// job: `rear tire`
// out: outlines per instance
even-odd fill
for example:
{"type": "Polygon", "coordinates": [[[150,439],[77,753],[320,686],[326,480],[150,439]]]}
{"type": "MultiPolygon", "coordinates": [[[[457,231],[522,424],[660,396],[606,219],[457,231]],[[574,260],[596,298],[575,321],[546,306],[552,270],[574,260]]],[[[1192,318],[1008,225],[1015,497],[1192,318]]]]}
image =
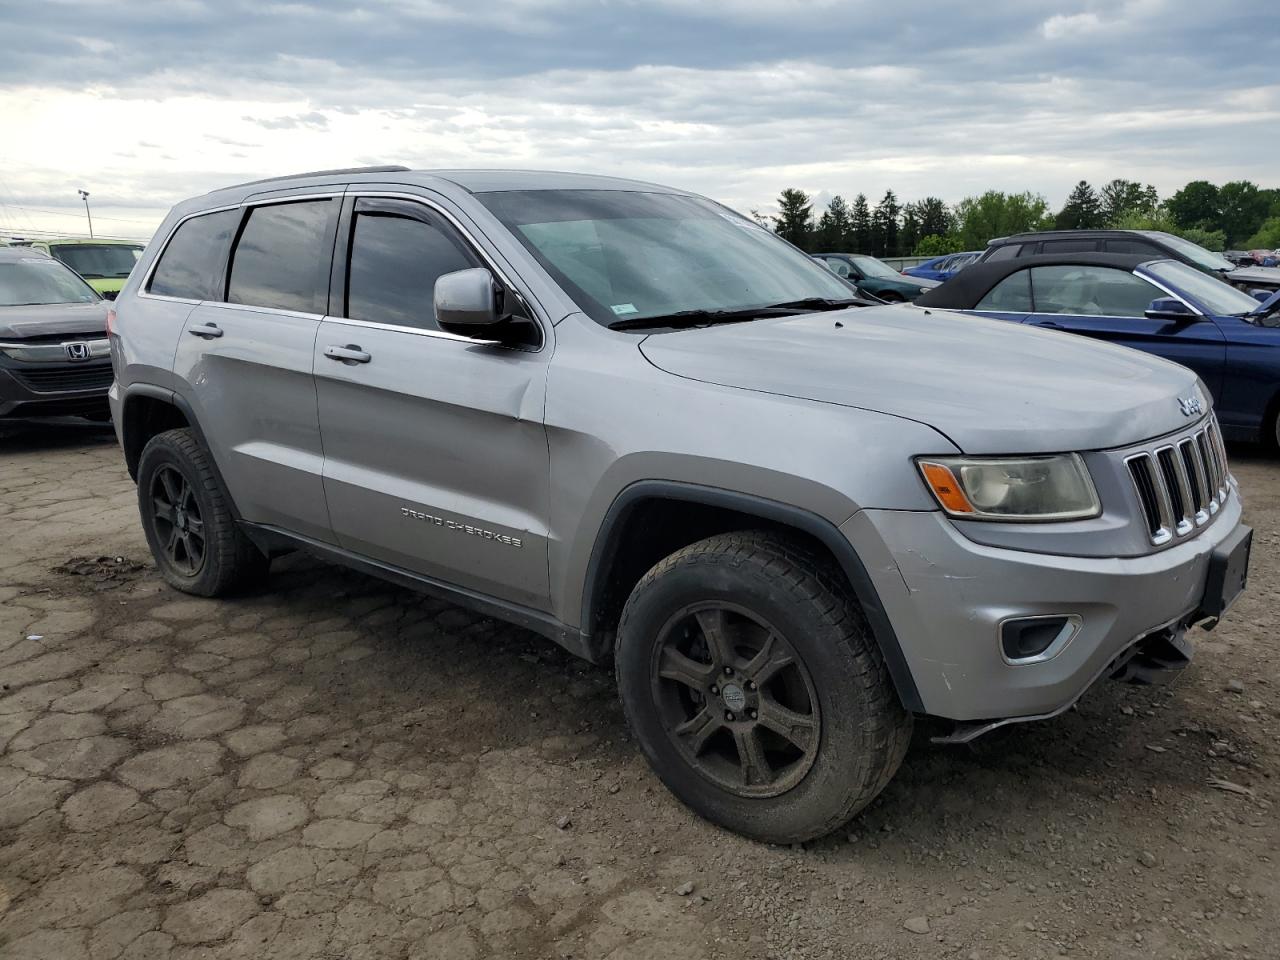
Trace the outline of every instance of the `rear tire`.
{"type": "Polygon", "coordinates": [[[139,459],[137,486],[140,513],[147,541],[163,578],[174,588],[195,595],[209,597],[224,595],[267,576],[270,559],[255,547],[239,527],[232,514],[228,498],[210,464],[206,451],[188,427],[159,433],[146,444],[139,459]]]}
{"type": "Polygon", "coordinates": [[[900,765],[910,740],[913,718],[901,705],[862,612],[828,564],[801,545],[770,533],[748,531],[715,536],[682,549],[651,568],[632,592],[620,620],[615,663],[620,694],[630,727],[658,777],[681,800],[705,818],[750,838],[792,844],[825,835],[846,822],[883,790],[900,765]]]}
{"type": "Polygon", "coordinates": [[[901,303],[905,302],[905,297],[901,294],[894,291],[886,291],[881,293],[877,294],[879,298],[887,303],[901,303]]]}

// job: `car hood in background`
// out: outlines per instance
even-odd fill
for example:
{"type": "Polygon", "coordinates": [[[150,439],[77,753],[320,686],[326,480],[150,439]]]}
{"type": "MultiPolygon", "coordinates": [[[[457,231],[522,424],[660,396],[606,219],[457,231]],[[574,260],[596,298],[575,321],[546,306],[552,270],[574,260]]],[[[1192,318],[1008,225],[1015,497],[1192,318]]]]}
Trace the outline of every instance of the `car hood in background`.
{"type": "Polygon", "coordinates": [[[1280,289],[1280,268],[1255,266],[1234,270],[1226,274],[1226,279],[1233,283],[1249,285],[1255,287],[1263,287],[1271,289],[1280,289]]]}
{"type": "Polygon", "coordinates": [[[106,335],[106,304],[101,301],[84,303],[13,306],[0,306],[0,339],[19,340],[37,337],[67,335],[106,335]]]}
{"type": "MultiPolygon", "coordinates": [[[[852,309],[651,335],[640,344],[643,354],[659,369],[694,380],[877,411],[924,423],[942,432],[963,451],[975,453],[1048,453],[1117,447],[1167,433],[1191,422],[1181,411],[1178,399],[1198,396],[1204,410],[1211,404],[1193,371],[1154,356],[1060,332],[1023,327],[1001,321],[903,305],[852,309]]],[[[834,445],[852,438],[831,438],[834,445]]]]}

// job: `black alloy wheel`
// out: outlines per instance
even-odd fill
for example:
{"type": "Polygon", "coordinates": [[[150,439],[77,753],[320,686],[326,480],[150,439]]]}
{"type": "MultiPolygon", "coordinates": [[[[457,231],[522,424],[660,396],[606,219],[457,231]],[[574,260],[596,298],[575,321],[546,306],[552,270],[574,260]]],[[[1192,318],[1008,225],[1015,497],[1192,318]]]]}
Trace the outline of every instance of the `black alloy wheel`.
{"type": "Polygon", "coordinates": [[[691,605],[675,613],[662,632],[652,662],[653,695],[669,735],[697,771],[721,789],[742,797],[770,797],[786,792],[803,779],[814,762],[820,737],[820,718],[813,681],[798,654],[774,627],[744,607],[718,601],[691,605]]]}

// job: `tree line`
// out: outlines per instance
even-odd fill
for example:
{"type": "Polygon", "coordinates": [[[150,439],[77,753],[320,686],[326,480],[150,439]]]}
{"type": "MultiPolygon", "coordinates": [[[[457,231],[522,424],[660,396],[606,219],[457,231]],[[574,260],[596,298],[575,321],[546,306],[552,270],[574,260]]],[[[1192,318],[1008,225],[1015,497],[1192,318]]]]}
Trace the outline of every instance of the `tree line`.
{"type": "Polygon", "coordinates": [[[783,190],[778,199],[778,214],[767,218],[752,210],[753,217],[805,251],[864,253],[879,257],[928,256],[984,248],[990,239],[1020,232],[1051,229],[1117,228],[1159,230],[1182,236],[1212,250],[1280,248],[1280,189],[1264,189],[1249,181],[1232,181],[1219,187],[1205,180],[1193,181],[1163,200],[1152,185],[1116,178],[1096,189],[1084,179],[1074,187],[1063,206],[1056,214],[1042,195],[1030,192],[1010,193],[992,190],[950,206],[936,196],[903,204],[891,188],[873,208],[862,192],[850,203],[837,194],[816,217],[811,196],[796,187],[783,190]]]}

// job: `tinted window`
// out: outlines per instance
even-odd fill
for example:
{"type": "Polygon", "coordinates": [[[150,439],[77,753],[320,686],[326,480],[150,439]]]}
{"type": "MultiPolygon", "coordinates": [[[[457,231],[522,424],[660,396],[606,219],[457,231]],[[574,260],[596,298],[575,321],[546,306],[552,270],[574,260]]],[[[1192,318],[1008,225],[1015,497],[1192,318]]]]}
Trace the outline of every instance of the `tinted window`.
{"type": "Polygon", "coordinates": [[[339,206],[338,200],[314,200],[255,207],[251,210],[233,254],[227,298],[228,302],[318,314],[326,313],[334,224],[339,206]]]}
{"type": "Polygon", "coordinates": [[[1062,240],[1049,240],[1042,243],[1042,254],[1056,254],[1097,251],[1099,241],[1095,239],[1064,239],[1062,240]]]}
{"type": "Polygon", "coordinates": [[[1018,257],[1022,248],[1022,244],[1007,244],[1001,246],[995,247],[985,259],[985,262],[991,262],[1012,259],[1018,257]]]}
{"type": "Polygon", "coordinates": [[[1126,271],[1096,266],[1050,266],[1033,268],[1031,272],[1035,312],[1087,316],[1142,317],[1152,300],[1166,295],[1158,288],[1126,271]]]}
{"type": "Polygon", "coordinates": [[[435,282],[440,275],[479,265],[450,227],[424,211],[421,219],[381,212],[357,212],[354,222],[348,279],[346,316],[353,319],[438,330],[433,305],[435,282]]]}
{"type": "Polygon", "coordinates": [[[1032,303],[1029,270],[1024,269],[1011,274],[990,290],[987,294],[976,306],[975,310],[1017,313],[1031,313],[1032,303]]]}
{"type": "Polygon", "coordinates": [[[1162,252],[1152,244],[1140,240],[1128,239],[1106,239],[1105,244],[1106,252],[1129,254],[1157,256],[1165,256],[1162,252]]]}
{"type": "Polygon", "coordinates": [[[143,252],[142,245],[106,244],[58,244],[51,247],[51,253],[85,278],[96,279],[123,279],[127,277],[143,252]]]}
{"type": "Polygon", "coordinates": [[[230,210],[194,217],[182,223],[164,249],[148,288],[152,294],[201,300],[222,300],[220,269],[222,260],[240,216],[240,210],[230,210]]]}

